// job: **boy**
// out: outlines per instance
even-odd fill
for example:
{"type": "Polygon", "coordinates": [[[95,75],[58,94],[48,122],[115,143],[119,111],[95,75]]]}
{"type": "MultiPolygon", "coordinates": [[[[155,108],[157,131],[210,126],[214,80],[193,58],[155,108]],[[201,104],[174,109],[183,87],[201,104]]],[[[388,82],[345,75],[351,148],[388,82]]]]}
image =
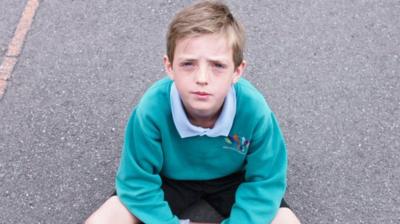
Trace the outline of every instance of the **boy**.
{"type": "Polygon", "coordinates": [[[213,1],[202,1],[184,9],[176,15],[170,25],[167,37],[167,54],[164,58],[165,69],[169,77],[161,80],[148,89],[134,110],[126,127],[125,140],[119,168],[116,177],[116,195],[107,200],[86,222],[87,224],[112,223],[138,223],[163,224],[196,223],[189,220],[181,220],[177,217],[182,211],[202,198],[218,211],[225,218],[222,223],[256,224],[261,223],[299,223],[296,217],[287,206],[283,199],[286,187],[286,177],[287,161],[284,140],[274,116],[260,93],[247,81],[241,77],[246,64],[243,59],[244,31],[232,15],[226,5],[213,1]]]}

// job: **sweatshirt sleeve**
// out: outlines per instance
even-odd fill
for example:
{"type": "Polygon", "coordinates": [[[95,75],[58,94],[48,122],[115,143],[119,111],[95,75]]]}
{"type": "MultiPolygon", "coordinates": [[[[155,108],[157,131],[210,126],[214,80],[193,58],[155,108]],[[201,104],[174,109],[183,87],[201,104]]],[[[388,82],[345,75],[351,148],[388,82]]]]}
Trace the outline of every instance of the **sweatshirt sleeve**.
{"type": "Polygon", "coordinates": [[[283,137],[275,117],[271,112],[258,122],[252,142],[250,144],[249,152],[246,159],[245,176],[245,180],[238,188],[235,197],[235,202],[232,208],[231,213],[229,218],[223,220],[223,224],[245,223],[260,224],[271,223],[278,210],[286,189],[286,180],[287,160],[286,149],[283,137]]]}
{"type": "Polygon", "coordinates": [[[140,111],[137,107],[133,112],[126,128],[124,143],[119,167],[116,177],[116,189],[118,197],[128,210],[144,223],[159,224],[179,224],[179,219],[172,213],[168,204],[164,199],[164,194],[161,188],[161,178],[159,175],[163,162],[163,156],[159,131],[154,121],[145,116],[140,114],[140,111]]]}

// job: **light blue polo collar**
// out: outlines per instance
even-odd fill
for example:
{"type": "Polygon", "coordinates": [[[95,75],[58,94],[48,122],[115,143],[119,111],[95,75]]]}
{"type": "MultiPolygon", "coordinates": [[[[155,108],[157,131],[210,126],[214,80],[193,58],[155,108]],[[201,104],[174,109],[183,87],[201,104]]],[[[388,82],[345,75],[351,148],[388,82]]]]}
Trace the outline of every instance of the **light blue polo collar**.
{"type": "Polygon", "coordinates": [[[221,113],[216,122],[213,128],[204,128],[191,124],[184,110],[182,102],[174,82],[171,87],[170,96],[170,100],[173,120],[176,127],[181,138],[184,138],[198,136],[203,136],[205,135],[209,137],[228,136],[229,133],[233,124],[234,119],[236,111],[236,95],[234,87],[232,85],[231,89],[225,99],[221,113]]]}

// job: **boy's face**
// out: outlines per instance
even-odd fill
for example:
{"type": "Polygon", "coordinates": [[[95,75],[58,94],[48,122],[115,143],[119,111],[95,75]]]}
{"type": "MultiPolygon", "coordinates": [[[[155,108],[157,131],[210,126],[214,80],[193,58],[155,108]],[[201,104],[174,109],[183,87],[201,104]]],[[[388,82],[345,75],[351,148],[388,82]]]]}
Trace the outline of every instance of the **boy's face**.
{"type": "Polygon", "coordinates": [[[181,97],[186,110],[193,119],[204,120],[210,119],[218,114],[226,96],[231,88],[231,85],[238,81],[243,71],[245,66],[244,62],[236,68],[234,67],[232,47],[228,43],[226,36],[221,34],[205,34],[202,35],[184,38],[177,41],[175,51],[173,64],[172,65],[167,56],[164,57],[164,63],[166,71],[175,84],[181,97]]]}

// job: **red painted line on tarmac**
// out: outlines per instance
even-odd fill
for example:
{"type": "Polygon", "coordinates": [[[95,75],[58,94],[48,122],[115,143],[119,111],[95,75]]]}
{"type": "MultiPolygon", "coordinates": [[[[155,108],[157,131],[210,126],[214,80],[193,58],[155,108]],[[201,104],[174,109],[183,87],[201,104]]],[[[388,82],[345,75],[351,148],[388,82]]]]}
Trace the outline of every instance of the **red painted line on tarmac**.
{"type": "Polygon", "coordinates": [[[7,82],[4,80],[0,80],[0,98],[1,100],[1,96],[4,94],[7,82]]]}
{"type": "Polygon", "coordinates": [[[33,19],[39,5],[39,0],[28,0],[26,4],[25,8],[21,16],[13,37],[8,45],[8,49],[4,58],[0,66],[0,100],[5,92],[7,85],[7,80],[10,78],[16,64],[21,53],[23,45],[25,41],[27,33],[31,27],[33,19]]]}
{"type": "Polygon", "coordinates": [[[3,60],[2,64],[0,66],[0,80],[2,80],[7,81],[10,77],[12,71],[16,63],[17,59],[18,58],[12,57],[8,57],[6,56],[3,60]]]}

